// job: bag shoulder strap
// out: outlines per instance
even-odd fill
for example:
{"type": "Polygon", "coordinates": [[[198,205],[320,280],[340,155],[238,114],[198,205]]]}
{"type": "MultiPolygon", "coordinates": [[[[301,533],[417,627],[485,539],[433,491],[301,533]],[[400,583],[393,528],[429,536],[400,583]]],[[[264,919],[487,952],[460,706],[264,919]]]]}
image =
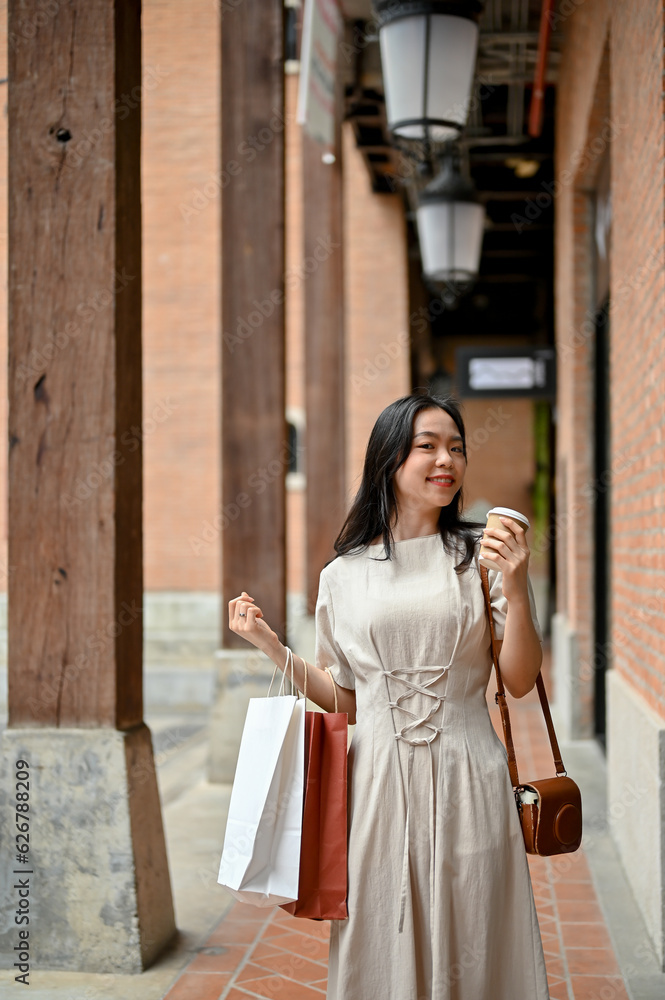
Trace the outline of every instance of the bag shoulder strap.
{"type": "MultiPolygon", "coordinates": [[[[519,783],[517,764],[512,735],[509,712],[499,665],[494,624],[491,608],[491,601],[487,568],[480,566],[481,577],[486,608],[490,629],[492,657],[497,679],[497,688],[496,701],[500,709],[512,785],[516,787],[519,783]]],[[[550,712],[549,704],[541,671],[535,681],[552,751],[555,768],[557,775],[567,775],[562,759],[550,712]]]]}
{"type": "Polygon", "coordinates": [[[551,715],[547,696],[541,672],[539,672],[536,680],[536,684],[543,713],[545,720],[553,756],[555,766],[556,774],[565,776],[567,772],[563,763],[551,715]]]}
{"type": "Polygon", "coordinates": [[[495,699],[500,711],[506,749],[508,757],[508,764],[511,781],[513,787],[519,786],[519,777],[511,727],[510,716],[506,700],[506,696],[500,671],[493,618],[491,611],[491,602],[487,569],[481,565],[480,569],[486,609],[489,621],[492,657],[496,675],[497,687],[495,699]]]}

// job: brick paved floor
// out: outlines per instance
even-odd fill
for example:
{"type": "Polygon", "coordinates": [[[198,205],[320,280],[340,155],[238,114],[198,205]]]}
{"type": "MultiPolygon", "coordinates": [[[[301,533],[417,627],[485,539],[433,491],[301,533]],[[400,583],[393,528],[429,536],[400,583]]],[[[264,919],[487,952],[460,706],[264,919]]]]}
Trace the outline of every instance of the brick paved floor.
{"type": "MultiPolygon", "coordinates": [[[[245,1000],[249,997],[276,1000],[317,1000],[326,994],[329,923],[297,919],[278,908],[267,911],[236,903],[167,993],[165,1000],[245,1000]]],[[[549,976],[551,1000],[629,1000],[594,889],[583,849],[573,855],[547,859],[529,857],[529,861],[549,976]]],[[[542,714],[535,691],[519,702],[510,701],[516,750],[522,778],[545,777],[554,772],[542,714]]],[[[500,725],[497,708],[491,707],[492,719],[498,731],[500,725]]]]}

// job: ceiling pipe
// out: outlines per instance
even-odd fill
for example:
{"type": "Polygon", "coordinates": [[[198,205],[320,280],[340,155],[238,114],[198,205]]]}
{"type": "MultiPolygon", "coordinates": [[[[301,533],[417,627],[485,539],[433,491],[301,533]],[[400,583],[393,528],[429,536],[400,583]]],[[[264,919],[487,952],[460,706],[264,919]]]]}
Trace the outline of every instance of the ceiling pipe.
{"type": "Polygon", "coordinates": [[[544,85],[548,56],[555,0],[543,0],[541,15],[537,60],[536,65],[529,116],[528,134],[532,137],[539,137],[542,131],[544,104],[544,85]]]}

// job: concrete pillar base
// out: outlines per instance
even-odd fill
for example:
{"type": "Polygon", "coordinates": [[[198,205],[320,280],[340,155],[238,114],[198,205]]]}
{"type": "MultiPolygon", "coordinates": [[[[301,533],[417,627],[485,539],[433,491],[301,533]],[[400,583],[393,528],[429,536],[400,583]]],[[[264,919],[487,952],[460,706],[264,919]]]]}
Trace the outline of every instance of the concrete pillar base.
{"type": "MultiPolygon", "coordinates": [[[[208,781],[216,783],[232,783],[236,766],[243,728],[250,697],[266,697],[275,665],[268,656],[254,647],[245,649],[220,649],[215,652],[216,668],[216,686],[215,699],[210,718],[210,749],[208,765],[208,781]]],[[[278,668],[272,693],[276,693],[282,678],[282,673],[278,668]]]]}
{"type": "Polygon", "coordinates": [[[552,616],[551,628],[552,646],[552,660],[554,679],[554,692],[555,704],[553,708],[555,716],[557,732],[560,738],[565,741],[584,738],[590,735],[582,724],[580,716],[580,705],[579,662],[577,634],[568,624],[566,615],[557,613],[552,616]]]}
{"type": "Polygon", "coordinates": [[[610,669],[606,679],[607,705],[607,730],[608,822],[636,901],[641,911],[661,968],[665,972],[665,723],[616,669],[610,669]]]}
{"type": "Polygon", "coordinates": [[[28,930],[30,968],[128,974],[139,973],[152,963],[176,933],[174,913],[150,731],[143,723],[131,730],[32,728],[8,729],[3,733],[0,787],[0,842],[4,846],[0,876],[0,962],[4,968],[13,968],[19,944],[25,949],[26,938],[19,938],[19,930],[28,930]],[[29,822],[29,850],[23,863],[16,819],[17,792],[16,761],[28,761],[29,811],[18,813],[29,822]],[[16,924],[16,910],[28,916],[29,923],[16,924]]]}

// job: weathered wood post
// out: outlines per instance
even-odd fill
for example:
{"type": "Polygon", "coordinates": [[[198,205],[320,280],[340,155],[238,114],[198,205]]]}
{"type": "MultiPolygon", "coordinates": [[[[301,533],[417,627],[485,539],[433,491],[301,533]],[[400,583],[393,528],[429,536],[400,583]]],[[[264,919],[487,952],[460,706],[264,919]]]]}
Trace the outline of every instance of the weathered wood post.
{"type": "Polygon", "coordinates": [[[283,0],[245,0],[239,5],[222,5],[221,112],[221,165],[227,179],[222,191],[222,278],[221,509],[218,520],[222,563],[222,641],[218,656],[217,695],[212,715],[209,778],[214,781],[232,781],[248,697],[265,693],[274,666],[268,658],[227,628],[227,602],[245,589],[261,607],[268,623],[286,640],[285,507],[284,483],[290,457],[285,415],[284,330],[285,258],[284,239],[284,95],[283,0]]]}
{"type": "MultiPolygon", "coordinates": [[[[4,848],[0,911],[12,915],[20,902],[17,880],[28,879],[29,951],[35,968],[130,973],[149,965],[176,931],[150,733],[142,720],[142,586],[141,205],[140,188],[141,82],[141,0],[77,0],[51,5],[34,0],[9,0],[9,593],[8,597],[9,727],[2,738],[3,774],[0,789],[0,840],[4,848]],[[29,795],[18,815],[17,772],[26,773],[29,795]]],[[[10,920],[0,935],[0,952],[13,957],[20,927],[10,920]]]]}
{"type": "Polygon", "coordinates": [[[304,260],[314,262],[305,284],[305,389],[306,409],[305,460],[306,482],[306,577],[307,608],[310,615],[314,613],[321,569],[334,555],[333,543],[342,525],[346,511],[345,473],[344,282],[342,219],[342,169],[339,120],[335,129],[335,162],[327,163],[322,160],[323,147],[305,133],[303,137],[303,188],[304,260]]]}

